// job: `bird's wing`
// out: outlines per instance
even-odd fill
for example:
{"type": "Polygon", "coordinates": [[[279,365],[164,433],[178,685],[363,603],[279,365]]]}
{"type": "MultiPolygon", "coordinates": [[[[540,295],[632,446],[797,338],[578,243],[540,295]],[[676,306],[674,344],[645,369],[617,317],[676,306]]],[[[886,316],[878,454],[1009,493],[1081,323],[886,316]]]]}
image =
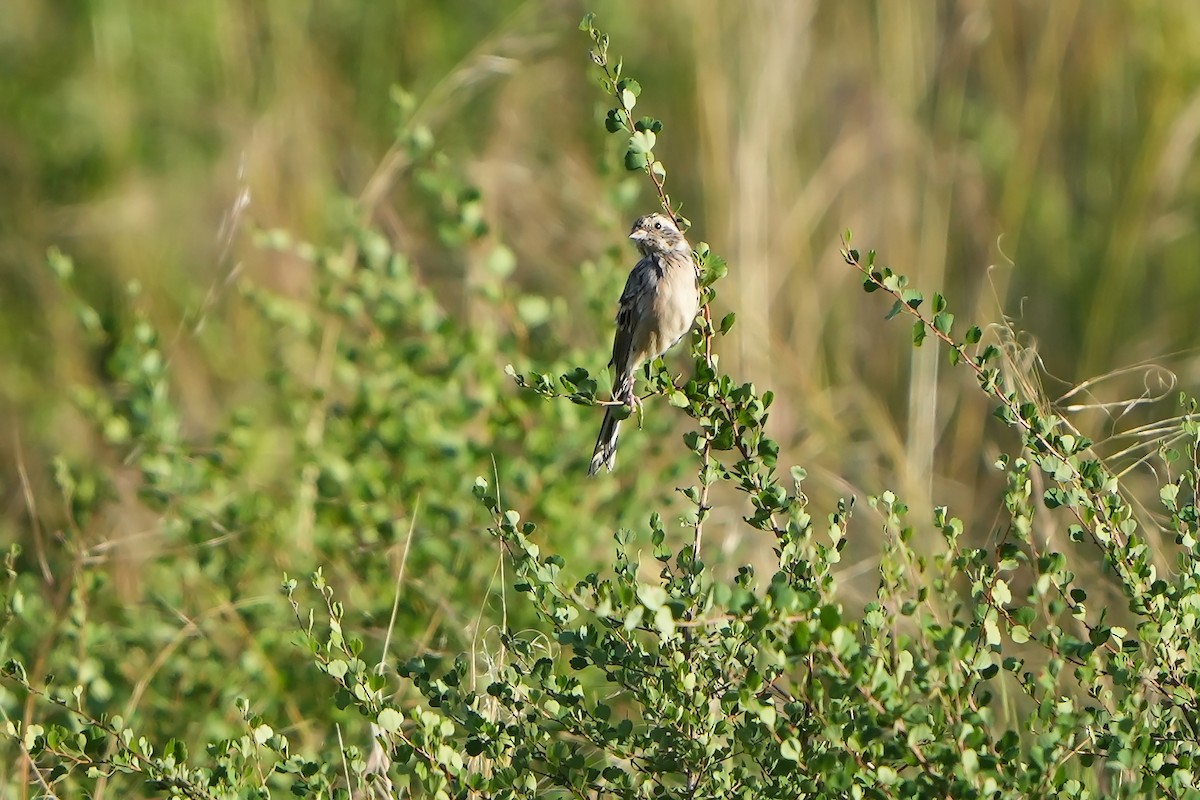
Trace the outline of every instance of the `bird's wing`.
{"type": "Polygon", "coordinates": [[[628,380],[644,355],[645,341],[638,341],[645,338],[643,329],[648,322],[647,315],[652,313],[652,302],[660,277],[660,269],[653,257],[648,256],[641,259],[631,272],[621,296],[619,303],[611,364],[615,367],[614,387],[628,380]]]}

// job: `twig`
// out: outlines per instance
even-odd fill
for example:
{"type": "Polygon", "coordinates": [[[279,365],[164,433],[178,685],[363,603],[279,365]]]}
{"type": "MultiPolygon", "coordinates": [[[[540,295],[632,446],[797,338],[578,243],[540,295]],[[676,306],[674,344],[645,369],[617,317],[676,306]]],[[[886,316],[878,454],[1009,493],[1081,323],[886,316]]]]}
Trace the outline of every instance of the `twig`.
{"type": "MultiPolygon", "coordinates": [[[[705,432],[700,452],[701,466],[698,475],[700,485],[692,551],[692,571],[699,562],[705,520],[710,510],[709,501],[710,483],[707,479],[711,462],[712,436],[705,432]]],[[[594,62],[600,66],[617,102],[617,107],[624,118],[624,124],[631,134],[637,130],[630,110],[623,104],[617,84],[619,77],[610,67],[604,49],[597,49],[592,52],[594,62]]],[[[665,171],[655,171],[654,165],[656,161],[648,159],[643,169],[650,177],[662,208],[678,228],[682,229],[680,218],[673,207],[665,190],[665,171]]],[[[709,368],[715,370],[712,353],[713,327],[710,305],[706,300],[700,308],[704,322],[702,329],[705,362],[709,368]]],[[[698,285],[702,278],[699,264],[693,254],[692,261],[698,285]]]]}

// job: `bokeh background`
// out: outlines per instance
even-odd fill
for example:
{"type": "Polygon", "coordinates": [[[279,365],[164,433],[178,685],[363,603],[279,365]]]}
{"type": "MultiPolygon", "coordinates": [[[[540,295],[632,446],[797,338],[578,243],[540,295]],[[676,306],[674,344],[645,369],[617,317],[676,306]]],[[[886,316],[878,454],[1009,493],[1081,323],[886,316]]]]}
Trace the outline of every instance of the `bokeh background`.
{"type": "MultiPolygon", "coordinates": [[[[312,277],[308,264],[256,247],[251,231],[280,229],[317,244],[335,244],[355,207],[415,260],[447,311],[469,329],[480,323],[471,290],[497,246],[516,256],[511,283],[579,320],[552,330],[603,363],[611,333],[588,309],[611,306],[615,298],[589,298],[578,265],[622,243],[630,218],[655,206],[648,182],[619,168],[624,142],[603,132],[604,105],[576,23],[590,9],[643,89],[638,109],[666,123],[656,152],[669,168],[669,190],[693,222],[692,241],[705,240],[731,264],[717,304],[740,315],[719,353],[728,372],[777,393],[770,425],[787,461],[809,469],[813,501],[896,490],[916,509],[945,504],[986,535],[1000,491],[992,459],[1018,441],[996,424],[965,371],[951,369],[935,346],[912,350],[906,326],[891,322],[838,255],[843,231],[927,292],[944,291],[961,327],[977,323],[1008,351],[1014,374],[1126,462],[1156,441],[1137,426],[1176,414],[1175,394],[1197,383],[1200,88],[1200,18],[1187,3],[1151,2],[667,0],[651,3],[532,0],[184,2],[5,0],[0,18],[0,328],[0,501],[0,539],[26,540],[31,509],[52,520],[63,502],[51,480],[54,455],[101,449],[70,403],[70,387],[100,382],[102,370],[44,261],[51,247],[75,259],[78,287],[103,314],[121,315],[130,280],[141,284],[141,305],[170,340],[173,390],[193,433],[217,425],[231,406],[254,398],[271,358],[232,286],[247,281],[303,300],[312,277]],[[439,195],[411,184],[393,144],[402,121],[406,135],[425,131],[479,194],[488,234],[469,247],[456,246],[438,233],[439,195]]],[[[717,518],[729,562],[762,557],[764,545],[741,537],[736,508],[717,518]]],[[[859,536],[843,577],[871,594],[875,546],[859,536]]],[[[582,412],[561,438],[586,463],[595,420],[582,412]]]]}
{"type": "MultiPolygon", "coordinates": [[[[1196,145],[1200,126],[1200,18],[1178,2],[851,2],[668,0],[648,6],[607,1],[590,4],[644,90],[641,107],[667,124],[658,151],[695,230],[733,265],[719,302],[742,313],[722,356],[732,372],[778,393],[773,426],[787,456],[835,485],[870,492],[887,483],[914,499],[973,506],[989,488],[986,413],[963,374],[936,383],[944,362],[933,346],[910,354],[904,331],[887,326],[836,254],[842,230],[927,291],[943,289],[962,323],[1011,322],[1052,399],[1086,380],[1151,360],[1194,385],[1198,302],[1196,145]]],[[[231,272],[285,291],[303,291],[304,268],[257,252],[222,224],[246,197],[242,227],[281,228],[318,243],[334,234],[345,199],[360,197],[384,161],[401,111],[414,114],[479,188],[492,235],[517,255],[515,282],[582,308],[574,266],[620,238],[631,212],[612,201],[614,147],[596,123],[602,108],[575,23],[586,7],[576,2],[353,2],[171,5],[138,2],[68,3],[8,0],[0,20],[0,354],[0,381],[8,424],[0,432],[0,463],[11,520],[25,505],[15,474],[18,447],[36,477],[51,454],[80,440],[64,411],[64,387],[94,373],[43,261],[49,246],[71,254],[94,301],[115,307],[127,280],[140,281],[160,326],[171,330],[222,287],[231,272]]],[[[176,382],[194,423],[203,427],[263,368],[241,343],[236,304],[217,302],[207,324],[214,332],[178,343],[176,382]]],[[[399,243],[424,253],[423,271],[451,308],[467,314],[471,259],[439,248],[422,199],[387,180],[371,214],[399,243]]],[[[1107,402],[1159,393],[1167,376],[1135,370],[1102,383],[1107,402]]],[[[1110,410],[1080,423],[1100,440],[1118,426],[1110,410]]],[[[644,180],[623,187],[634,211],[654,205],[644,180]]],[[[604,350],[608,331],[579,330],[604,350]]]]}

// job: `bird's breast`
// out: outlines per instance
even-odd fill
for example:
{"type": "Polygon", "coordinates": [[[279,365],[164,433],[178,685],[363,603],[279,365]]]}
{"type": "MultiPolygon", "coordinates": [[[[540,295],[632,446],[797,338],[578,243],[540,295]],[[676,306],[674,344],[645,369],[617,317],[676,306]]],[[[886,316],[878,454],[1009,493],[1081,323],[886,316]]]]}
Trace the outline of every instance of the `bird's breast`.
{"type": "Polygon", "coordinates": [[[686,263],[664,263],[653,301],[652,318],[657,322],[656,329],[652,333],[648,348],[652,357],[662,354],[689,331],[694,321],[699,306],[699,294],[694,270],[688,258],[686,263]]]}

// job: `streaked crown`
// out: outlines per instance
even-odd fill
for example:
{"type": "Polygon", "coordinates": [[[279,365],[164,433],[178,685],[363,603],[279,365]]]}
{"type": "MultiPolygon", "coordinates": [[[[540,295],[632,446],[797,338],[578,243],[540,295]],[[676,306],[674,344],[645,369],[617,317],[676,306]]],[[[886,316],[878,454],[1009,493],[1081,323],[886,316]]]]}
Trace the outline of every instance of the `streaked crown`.
{"type": "Polygon", "coordinates": [[[690,255],[691,249],[686,239],[669,216],[659,213],[654,213],[637,218],[633,225],[629,237],[633,240],[644,256],[654,253],[680,252],[690,255]]]}

